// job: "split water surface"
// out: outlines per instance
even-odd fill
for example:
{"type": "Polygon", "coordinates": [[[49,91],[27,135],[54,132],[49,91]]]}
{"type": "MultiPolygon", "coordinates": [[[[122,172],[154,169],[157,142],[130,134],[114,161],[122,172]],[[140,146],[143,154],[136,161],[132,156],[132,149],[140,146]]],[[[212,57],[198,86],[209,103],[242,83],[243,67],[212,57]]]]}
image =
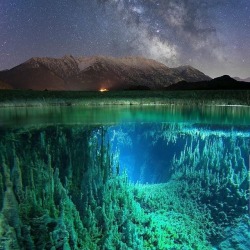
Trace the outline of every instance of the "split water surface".
{"type": "Polygon", "coordinates": [[[249,193],[250,173],[249,165],[250,137],[250,108],[241,106],[185,106],[172,105],[164,106],[68,107],[4,108],[0,110],[0,249],[89,249],[122,250],[209,249],[250,249],[249,193]]]}

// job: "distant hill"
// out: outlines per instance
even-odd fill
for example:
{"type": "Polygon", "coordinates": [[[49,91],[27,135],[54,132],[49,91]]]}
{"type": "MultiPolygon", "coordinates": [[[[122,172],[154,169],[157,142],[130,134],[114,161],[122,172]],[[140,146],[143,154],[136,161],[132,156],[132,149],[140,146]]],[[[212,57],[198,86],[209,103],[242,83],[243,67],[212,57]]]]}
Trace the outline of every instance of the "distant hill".
{"type": "Polygon", "coordinates": [[[239,77],[234,77],[232,78],[238,81],[250,82],[250,77],[243,79],[239,77]]]}
{"type": "Polygon", "coordinates": [[[167,87],[166,89],[169,90],[227,90],[246,89],[250,89],[250,83],[245,82],[236,80],[227,75],[222,76],[208,81],[190,82],[182,81],[180,82],[167,87]]]}
{"type": "Polygon", "coordinates": [[[183,80],[194,82],[212,79],[198,70],[189,66],[183,66],[175,68],[170,68],[163,64],[151,59],[136,57],[115,58],[98,56],[94,57],[81,57],[65,56],[59,59],[51,58],[33,58],[9,70],[0,72],[0,79],[6,83],[11,87],[15,89],[54,90],[97,90],[104,88],[111,90],[134,89],[163,89],[168,86],[183,80]]]}

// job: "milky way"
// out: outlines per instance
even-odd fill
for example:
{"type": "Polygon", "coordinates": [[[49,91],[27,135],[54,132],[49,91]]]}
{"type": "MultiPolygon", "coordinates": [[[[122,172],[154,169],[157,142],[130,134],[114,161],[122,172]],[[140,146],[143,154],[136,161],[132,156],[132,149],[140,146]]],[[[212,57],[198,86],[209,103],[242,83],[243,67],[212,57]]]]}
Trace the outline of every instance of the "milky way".
{"type": "Polygon", "coordinates": [[[142,56],[152,58],[162,62],[171,67],[188,64],[197,68],[211,76],[216,76],[224,74],[245,77],[249,76],[250,62],[250,0],[244,0],[202,0],[198,1],[192,0],[65,0],[44,1],[34,0],[25,1],[15,0],[11,1],[3,0],[0,4],[0,69],[12,67],[33,56],[45,56],[60,57],[65,54],[82,55],[137,56],[142,56]]]}

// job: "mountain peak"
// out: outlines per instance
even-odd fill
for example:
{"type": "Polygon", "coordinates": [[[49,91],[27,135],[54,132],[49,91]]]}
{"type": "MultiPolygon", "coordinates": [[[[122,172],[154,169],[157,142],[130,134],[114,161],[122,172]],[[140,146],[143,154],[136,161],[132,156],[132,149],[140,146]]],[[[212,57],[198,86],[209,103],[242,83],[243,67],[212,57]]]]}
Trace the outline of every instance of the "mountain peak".
{"type": "Polygon", "coordinates": [[[230,75],[224,75],[213,79],[212,81],[217,82],[223,82],[228,83],[228,84],[233,82],[234,83],[238,82],[237,81],[229,76],[230,75]]]}
{"type": "Polygon", "coordinates": [[[74,59],[74,56],[70,54],[66,55],[68,54],[65,55],[61,58],[65,59],[63,58],[68,59],[74,59]]]}

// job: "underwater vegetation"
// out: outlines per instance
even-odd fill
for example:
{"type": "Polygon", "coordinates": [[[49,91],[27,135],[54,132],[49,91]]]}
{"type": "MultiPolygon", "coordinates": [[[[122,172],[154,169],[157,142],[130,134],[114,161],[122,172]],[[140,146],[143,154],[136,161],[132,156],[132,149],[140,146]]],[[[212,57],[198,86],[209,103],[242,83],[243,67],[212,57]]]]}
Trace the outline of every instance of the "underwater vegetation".
{"type": "Polygon", "coordinates": [[[248,167],[249,143],[249,136],[239,136],[235,130],[222,131],[218,128],[213,134],[207,130],[190,130],[189,126],[170,124],[145,124],[140,126],[131,125],[127,128],[120,126],[65,126],[61,125],[18,129],[0,129],[0,249],[48,249],[119,250],[159,250],[170,249],[174,250],[209,249],[249,249],[249,171],[248,167]],[[165,151],[170,161],[164,161],[164,156],[157,162],[157,156],[150,158],[153,152],[158,152],[159,148],[165,151]],[[125,161],[121,154],[136,152],[133,161],[125,161]],[[152,177],[158,170],[163,177],[152,177]],[[131,169],[125,164],[132,162],[136,163],[131,169]],[[135,136],[141,130],[140,136],[135,136]],[[153,168],[156,161],[156,171],[153,168]]]}

